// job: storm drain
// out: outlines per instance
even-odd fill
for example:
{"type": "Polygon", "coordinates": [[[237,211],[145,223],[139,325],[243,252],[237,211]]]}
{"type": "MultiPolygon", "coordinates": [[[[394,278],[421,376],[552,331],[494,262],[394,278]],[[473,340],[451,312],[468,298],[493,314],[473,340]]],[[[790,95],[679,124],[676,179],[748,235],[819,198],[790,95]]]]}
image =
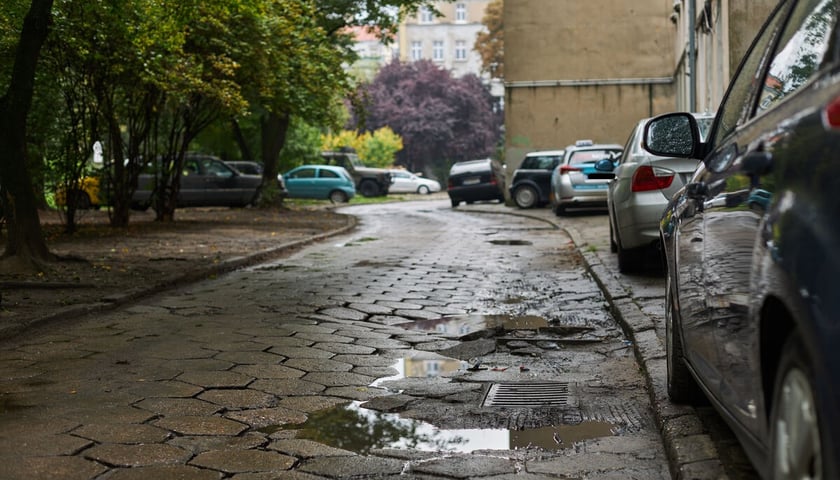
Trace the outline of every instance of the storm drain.
{"type": "Polygon", "coordinates": [[[545,382],[543,383],[502,383],[492,384],[481,406],[490,407],[516,407],[525,408],[548,407],[560,407],[569,405],[569,382],[545,382]]]}

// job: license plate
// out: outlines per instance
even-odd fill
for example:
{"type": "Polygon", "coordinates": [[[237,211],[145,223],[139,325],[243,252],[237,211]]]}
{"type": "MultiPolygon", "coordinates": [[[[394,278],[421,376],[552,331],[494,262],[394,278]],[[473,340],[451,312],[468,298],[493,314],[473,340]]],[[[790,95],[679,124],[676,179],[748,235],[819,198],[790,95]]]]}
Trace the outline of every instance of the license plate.
{"type": "Polygon", "coordinates": [[[462,185],[472,185],[480,183],[480,178],[478,177],[470,177],[472,178],[467,178],[463,180],[462,185]]]}

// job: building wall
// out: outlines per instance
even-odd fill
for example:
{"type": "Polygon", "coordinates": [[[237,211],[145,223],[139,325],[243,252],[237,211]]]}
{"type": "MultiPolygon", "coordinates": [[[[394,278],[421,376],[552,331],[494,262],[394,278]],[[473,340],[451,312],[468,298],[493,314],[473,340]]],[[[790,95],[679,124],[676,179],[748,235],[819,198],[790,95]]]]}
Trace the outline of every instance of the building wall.
{"type": "Polygon", "coordinates": [[[506,135],[505,160],[510,175],[528,151],[563,148],[578,139],[586,138],[598,142],[623,144],[636,122],[641,118],[673,110],[674,24],[668,19],[673,0],[638,0],[617,2],[610,0],[504,0],[505,41],[505,121],[506,135]]]}
{"type": "Polygon", "coordinates": [[[720,103],[730,80],[758,31],[778,0],[674,0],[671,17],[677,28],[674,38],[676,52],[674,70],[677,83],[676,110],[715,111],[720,103]],[[696,77],[692,80],[688,53],[692,30],[697,51],[695,65],[696,77]],[[693,1],[694,29],[690,29],[692,5],[693,1]]]}
{"type": "Polygon", "coordinates": [[[421,46],[421,58],[431,60],[452,72],[453,76],[458,77],[471,73],[481,76],[481,61],[479,56],[474,50],[476,36],[483,28],[482,20],[489,0],[457,0],[453,2],[434,2],[435,7],[443,16],[432,19],[424,18],[422,11],[416,15],[405,19],[399,30],[400,60],[405,62],[415,60],[413,45],[417,41],[421,46]],[[456,49],[459,41],[465,50],[464,58],[456,58],[456,49]],[[442,57],[435,58],[435,42],[442,42],[442,57]],[[466,16],[462,21],[455,17],[459,7],[463,7],[466,16]]]}

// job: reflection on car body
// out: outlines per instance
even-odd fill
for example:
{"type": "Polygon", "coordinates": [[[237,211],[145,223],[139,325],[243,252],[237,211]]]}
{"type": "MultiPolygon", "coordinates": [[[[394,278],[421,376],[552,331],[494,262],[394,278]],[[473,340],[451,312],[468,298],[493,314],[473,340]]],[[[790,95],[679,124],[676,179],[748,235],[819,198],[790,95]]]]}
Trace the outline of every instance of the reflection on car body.
{"type": "Polygon", "coordinates": [[[840,198],[837,194],[840,169],[836,154],[840,149],[840,84],[837,79],[838,0],[784,0],[779,3],[735,73],[705,143],[690,113],[671,113],[649,121],[644,133],[644,147],[653,154],[691,157],[702,161],[689,182],[671,199],[661,219],[660,230],[667,266],[665,313],[668,394],[674,401],[693,402],[707,396],[733,429],[758,472],[765,478],[840,478],[840,345],[840,298],[832,280],[840,275],[840,198]]]}

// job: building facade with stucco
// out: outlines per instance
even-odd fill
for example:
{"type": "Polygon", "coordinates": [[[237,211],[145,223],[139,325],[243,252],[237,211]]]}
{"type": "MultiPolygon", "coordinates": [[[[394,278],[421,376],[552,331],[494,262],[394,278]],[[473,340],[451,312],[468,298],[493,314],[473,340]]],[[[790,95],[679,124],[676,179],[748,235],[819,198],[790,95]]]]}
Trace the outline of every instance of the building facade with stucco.
{"type": "Polygon", "coordinates": [[[775,2],[770,0],[559,0],[504,0],[505,53],[505,146],[504,159],[510,176],[528,151],[560,149],[580,139],[590,139],[596,142],[624,144],[631,129],[639,119],[675,110],[714,111],[719,103],[731,76],[775,2]]]}

